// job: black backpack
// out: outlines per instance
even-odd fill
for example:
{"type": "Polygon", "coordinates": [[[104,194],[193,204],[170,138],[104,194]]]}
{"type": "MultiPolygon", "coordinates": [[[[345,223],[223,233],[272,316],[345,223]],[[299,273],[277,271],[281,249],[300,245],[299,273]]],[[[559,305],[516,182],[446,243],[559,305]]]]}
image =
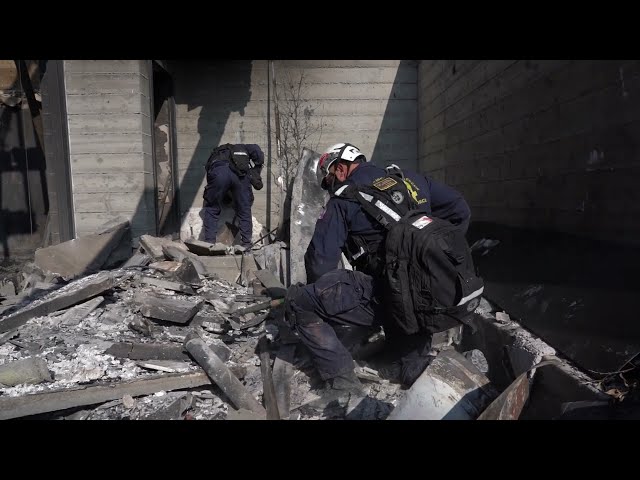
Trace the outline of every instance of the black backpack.
{"type": "Polygon", "coordinates": [[[382,301],[387,309],[387,317],[400,327],[405,334],[414,334],[420,332],[436,333],[457,326],[461,323],[467,324],[475,331],[474,326],[468,322],[470,314],[477,306],[484,288],[482,279],[476,275],[470,249],[463,232],[450,222],[427,215],[411,200],[411,194],[404,181],[403,175],[396,166],[395,172],[374,181],[372,186],[366,187],[349,186],[345,196],[359,201],[366,212],[387,229],[384,248],[384,270],[385,284],[382,301]]]}
{"type": "Polygon", "coordinates": [[[238,176],[243,177],[248,173],[252,166],[250,157],[244,146],[233,144],[224,144],[213,149],[207,162],[205,168],[208,173],[213,162],[220,160],[229,162],[230,167],[238,176]]]}

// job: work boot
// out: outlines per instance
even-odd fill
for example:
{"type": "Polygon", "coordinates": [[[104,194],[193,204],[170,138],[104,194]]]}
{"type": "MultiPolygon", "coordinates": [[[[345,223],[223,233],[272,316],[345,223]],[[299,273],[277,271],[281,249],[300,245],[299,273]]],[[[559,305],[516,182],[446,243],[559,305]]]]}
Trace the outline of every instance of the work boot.
{"type": "Polygon", "coordinates": [[[365,389],[356,374],[354,370],[350,370],[350,371],[332,378],[328,380],[328,387],[332,390],[351,393],[360,396],[365,396],[366,394],[365,389]]]}
{"type": "Polygon", "coordinates": [[[325,387],[315,392],[319,397],[304,404],[305,406],[319,410],[321,410],[334,403],[346,407],[349,401],[352,396],[359,397],[366,397],[368,394],[353,370],[343,374],[332,378],[326,381],[325,387]]]}

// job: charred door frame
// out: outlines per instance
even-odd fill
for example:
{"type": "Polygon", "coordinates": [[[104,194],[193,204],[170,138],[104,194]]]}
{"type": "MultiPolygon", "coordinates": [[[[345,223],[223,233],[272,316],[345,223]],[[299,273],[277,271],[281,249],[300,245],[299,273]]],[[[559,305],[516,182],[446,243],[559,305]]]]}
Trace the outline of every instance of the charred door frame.
{"type": "Polygon", "coordinates": [[[160,227],[164,227],[166,234],[166,225],[172,225],[174,230],[179,231],[180,227],[179,210],[179,191],[177,153],[177,141],[175,115],[175,98],[174,93],[173,78],[169,69],[164,60],[149,60],[149,73],[150,91],[149,89],[151,132],[153,182],[156,235],[161,235],[160,227]],[[171,179],[173,194],[172,205],[169,209],[169,213],[165,221],[164,225],[160,225],[161,218],[160,217],[161,213],[158,209],[158,173],[155,143],[155,119],[156,115],[154,101],[155,96],[154,73],[154,65],[162,70],[171,80],[172,84],[171,89],[171,94],[166,98],[167,104],[168,121],[169,161],[171,164],[171,179]]]}
{"type": "MultiPolygon", "coordinates": [[[[75,238],[75,228],[71,173],[67,111],[65,89],[63,60],[47,60],[46,71],[41,83],[43,109],[44,151],[48,173],[47,178],[50,200],[49,219],[55,204],[58,222],[59,241],[63,242],[75,238]]],[[[55,229],[54,225],[50,225],[50,229],[55,229]]]]}

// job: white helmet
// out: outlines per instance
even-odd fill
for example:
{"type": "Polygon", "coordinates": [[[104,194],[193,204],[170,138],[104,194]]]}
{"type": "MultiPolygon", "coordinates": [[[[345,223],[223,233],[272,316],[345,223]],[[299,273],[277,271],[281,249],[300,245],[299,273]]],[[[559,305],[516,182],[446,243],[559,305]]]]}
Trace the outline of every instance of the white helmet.
{"type": "Polygon", "coordinates": [[[318,166],[324,177],[328,174],[331,165],[338,160],[342,160],[352,162],[361,157],[366,162],[366,157],[358,148],[351,144],[347,143],[337,143],[325,151],[319,160],[318,166]]]}

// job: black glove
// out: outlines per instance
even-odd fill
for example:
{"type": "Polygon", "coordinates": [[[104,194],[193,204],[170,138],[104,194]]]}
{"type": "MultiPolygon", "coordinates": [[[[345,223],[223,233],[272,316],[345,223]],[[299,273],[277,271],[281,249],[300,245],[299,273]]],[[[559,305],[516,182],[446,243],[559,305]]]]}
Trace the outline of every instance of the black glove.
{"type": "Polygon", "coordinates": [[[257,190],[261,190],[263,187],[263,183],[259,171],[255,169],[250,169],[249,172],[250,182],[253,187],[257,190]]]}

